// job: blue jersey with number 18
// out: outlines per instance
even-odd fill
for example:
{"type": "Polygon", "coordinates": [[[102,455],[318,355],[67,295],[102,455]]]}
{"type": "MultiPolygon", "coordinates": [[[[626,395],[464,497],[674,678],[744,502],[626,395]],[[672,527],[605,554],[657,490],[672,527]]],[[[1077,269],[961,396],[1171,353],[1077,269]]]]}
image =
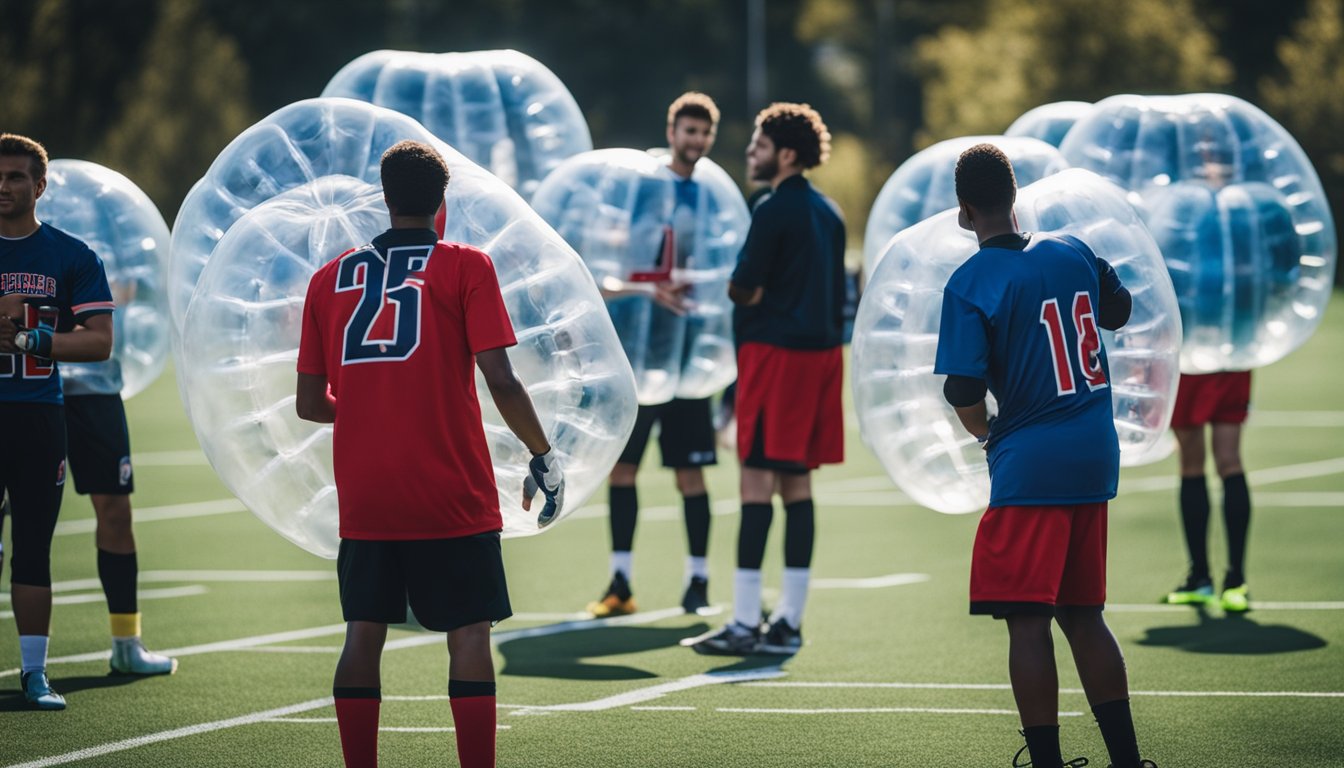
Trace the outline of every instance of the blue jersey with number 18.
{"type": "Polygon", "coordinates": [[[992,506],[1063,505],[1101,502],[1115,497],[1119,470],[1119,446],[1113,420],[1108,364],[1097,321],[1102,293],[1109,295],[1121,288],[1117,275],[1076,237],[1014,234],[991,238],[951,276],[944,292],[935,373],[983,378],[1000,406],[988,442],[992,506]]]}

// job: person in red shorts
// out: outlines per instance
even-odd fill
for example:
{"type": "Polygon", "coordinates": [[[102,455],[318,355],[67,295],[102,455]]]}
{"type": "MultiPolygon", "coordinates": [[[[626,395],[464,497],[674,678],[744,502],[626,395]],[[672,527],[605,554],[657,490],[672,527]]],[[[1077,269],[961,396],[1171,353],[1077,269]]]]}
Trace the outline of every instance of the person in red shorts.
{"type": "Polygon", "coordinates": [[[450,662],[448,688],[460,763],[473,768],[495,765],[496,701],[489,628],[511,614],[500,545],[501,513],[475,385],[473,365],[480,369],[503,420],[534,455],[521,502],[527,510],[539,486],[547,498],[537,525],[553,522],[563,506],[563,475],[527,391],[514,374],[505,349],[517,343],[490,257],[468,245],[440,242],[434,224],[450,175],[442,156],[429,145],[405,140],[388,149],[381,159],[381,178],[392,227],[368,244],[342,254],[312,275],[304,307],[299,355],[296,409],[301,419],[334,425],[333,454],[339,509],[338,579],[347,635],[332,685],[345,765],[376,767],[381,655],[389,623],[405,622],[408,601],[422,627],[446,633],[450,662]]]}
{"type": "Polygon", "coordinates": [[[792,655],[802,646],[801,623],[808,590],[815,525],[810,473],[821,465],[843,462],[842,351],[846,288],[844,268],[845,232],[843,219],[835,203],[813,188],[803,173],[828,159],[830,135],[817,112],[805,104],[776,103],[759,113],[746,155],[750,179],[769,183],[773,194],[754,209],[751,226],[728,291],[736,306],[734,319],[739,373],[736,398],[737,432],[742,507],[735,578],[733,618],[723,628],[683,642],[704,654],[743,655],[758,652],[792,655]],[[780,603],[761,627],[761,565],[773,511],[772,497],[778,492],[785,508],[784,569],[780,603]]]}
{"type": "Polygon", "coordinates": [[[1228,564],[1219,602],[1225,612],[1242,613],[1250,610],[1249,590],[1245,578],[1244,561],[1251,514],[1251,500],[1240,453],[1242,426],[1248,415],[1251,386],[1251,371],[1181,376],[1171,424],[1179,447],[1181,483],[1179,493],[1181,520],[1190,561],[1189,572],[1185,581],[1163,599],[1163,603],[1201,605],[1216,602],[1207,550],[1208,525],[1211,507],[1205,473],[1206,460],[1205,427],[1209,428],[1215,468],[1223,483],[1223,512],[1228,549],[1228,564]]]}
{"type": "MultiPolygon", "coordinates": [[[[978,527],[971,558],[970,612],[1006,620],[1009,636],[1009,675],[1033,768],[1063,768],[1059,735],[1059,690],[1051,626],[1056,621],[1068,640],[1086,696],[1099,725],[1114,768],[1140,768],[1154,765],[1140,758],[1129,703],[1127,675],[1121,650],[1103,618],[1106,589],[1107,507],[1118,486],[1119,446],[1114,422],[1108,363],[1099,329],[1115,330],[1127,323],[1133,302],[1112,267],[1076,237],[1019,232],[1013,209],[1017,185],[1010,161],[995,145],[979,144],[961,154],[954,173],[962,228],[973,230],[981,248],[951,275],[944,290],[934,373],[946,375],[943,392],[963,425],[985,448],[989,465],[991,499],[978,527]],[[990,418],[985,393],[994,394],[999,413],[990,418]]],[[[1085,757],[1067,765],[1087,765],[1085,757]]]]}

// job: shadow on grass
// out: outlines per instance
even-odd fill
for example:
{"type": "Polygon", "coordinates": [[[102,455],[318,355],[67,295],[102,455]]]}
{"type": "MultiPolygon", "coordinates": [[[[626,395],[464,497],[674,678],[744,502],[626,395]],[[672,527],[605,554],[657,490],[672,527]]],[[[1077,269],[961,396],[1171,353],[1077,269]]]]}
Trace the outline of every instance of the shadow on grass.
{"type": "Polygon", "coordinates": [[[632,680],[657,678],[657,673],[620,664],[589,663],[596,658],[644,652],[677,646],[681,639],[707,631],[707,624],[698,623],[689,626],[669,628],[621,626],[535,637],[523,637],[500,643],[499,650],[505,660],[501,675],[585,680],[632,680]]]}
{"type": "MultiPolygon", "coordinates": [[[[72,694],[87,690],[103,688],[117,687],[137,682],[146,678],[133,676],[107,674],[98,676],[66,677],[51,678],[51,685],[59,693],[69,698],[72,694]]],[[[24,697],[21,688],[16,684],[13,688],[0,689],[0,712],[9,712],[26,711],[31,709],[24,697]]]]}
{"type": "Polygon", "coordinates": [[[1243,614],[1230,614],[1220,617],[1212,617],[1203,607],[1195,608],[1199,619],[1198,624],[1150,628],[1143,639],[1138,640],[1139,645],[1176,648],[1187,652],[1209,654],[1274,654],[1316,649],[1327,646],[1326,640],[1311,633],[1285,625],[1273,624],[1260,624],[1243,614]]]}

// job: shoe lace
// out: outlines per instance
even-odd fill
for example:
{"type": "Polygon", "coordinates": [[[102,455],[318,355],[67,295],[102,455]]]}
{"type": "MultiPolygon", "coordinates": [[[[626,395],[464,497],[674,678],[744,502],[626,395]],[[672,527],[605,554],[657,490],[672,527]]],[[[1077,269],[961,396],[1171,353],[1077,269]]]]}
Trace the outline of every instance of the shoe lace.
{"type": "MultiPolygon", "coordinates": [[[[1013,759],[1013,768],[1033,768],[1028,750],[1028,745],[1024,744],[1015,755],[1013,759]],[[1018,762],[1025,752],[1028,758],[1026,762],[1018,762]]],[[[1089,760],[1085,757],[1079,757],[1062,764],[1066,768],[1086,768],[1089,764],[1089,760]]]]}

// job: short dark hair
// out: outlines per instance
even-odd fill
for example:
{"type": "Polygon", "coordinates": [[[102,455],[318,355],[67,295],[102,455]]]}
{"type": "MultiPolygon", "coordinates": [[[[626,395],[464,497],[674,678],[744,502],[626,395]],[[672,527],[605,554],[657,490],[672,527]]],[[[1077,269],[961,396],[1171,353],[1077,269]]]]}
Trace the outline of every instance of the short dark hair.
{"type": "Polygon", "coordinates": [[[755,125],[763,134],[769,137],[776,147],[793,149],[797,155],[798,164],[806,170],[815,167],[828,160],[831,136],[819,113],[806,104],[786,103],[773,103],[757,115],[755,125]]]}
{"type": "Polygon", "coordinates": [[[969,148],[960,155],[955,170],[955,188],[958,199],[978,210],[989,213],[1001,213],[1012,209],[1016,195],[1016,182],[1012,164],[1004,152],[992,144],[982,143],[969,148]]]}
{"type": "Polygon", "coordinates": [[[382,155],[380,169],[384,195],[389,206],[397,215],[414,216],[434,215],[443,201],[445,190],[450,178],[450,172],[444,159],[434,147],[422,142],[403,140],[392,146],[382,155]]]}
{"type": "Polygon", "coordinates": [[[675,126],[677,119],[683,117],[706,120],[711,123],[711,128],[716,128],[720,118],[720,112],[715,102],[706,94],[694,91],[688,91],[680,96],[669,106],[667,116],[667,123],[669,127],[675,126]]]}
{"type": "Polygon", "coordinates": [[[0,156],[26,156],[30,158],[33,175],[34,179],[45,178],[48,161],[48,156],[46,150],[40,143],[22,135],[7,133],[0,133],[0,156]]]}

